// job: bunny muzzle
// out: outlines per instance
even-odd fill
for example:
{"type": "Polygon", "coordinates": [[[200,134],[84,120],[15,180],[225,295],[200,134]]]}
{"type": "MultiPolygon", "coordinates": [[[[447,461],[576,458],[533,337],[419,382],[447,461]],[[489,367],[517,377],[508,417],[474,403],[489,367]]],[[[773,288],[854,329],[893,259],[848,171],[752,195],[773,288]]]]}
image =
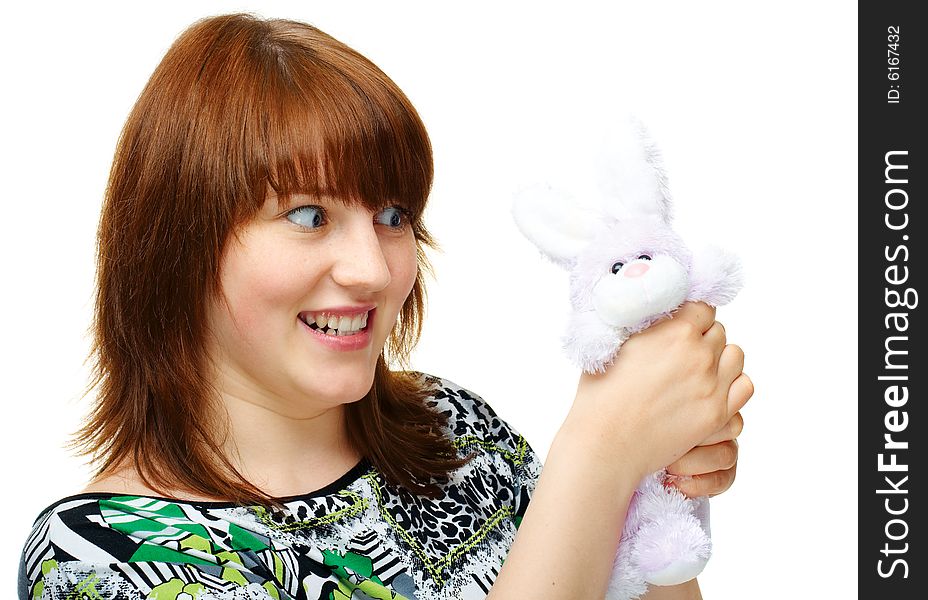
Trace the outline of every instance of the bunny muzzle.
{"type": "Polygon", "coordinates": [[[598,316],[610,326],[633,329],[642,322],[677,308],[686,298],[689,287],[687,271],[678,261],[667,255],[656,255],[647,260],[639,259],[625,264],[615,263],[613,273],[603,276],[593,287],[592,302],[598,316]]]}

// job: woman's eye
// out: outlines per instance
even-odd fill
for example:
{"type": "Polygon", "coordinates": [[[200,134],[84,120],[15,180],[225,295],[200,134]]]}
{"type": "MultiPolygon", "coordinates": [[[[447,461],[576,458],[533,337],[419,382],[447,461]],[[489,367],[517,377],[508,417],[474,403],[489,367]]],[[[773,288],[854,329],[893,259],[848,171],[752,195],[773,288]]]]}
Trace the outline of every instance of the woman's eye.
{"type": "Polygon", "coordinates": [[[379,223],[395,229],[402,229],[408,222],[408,213],[400,207],[396,206],[392,206],[384,209],[375,216],[375,220],[379,223]]]}
{"type": "Polygon", "coordinates": [[[643,254],[638,257],[638,259],[643,260],[650,260],[653,258],[649,255],[643,254]]]}
{"type": "Polygon", "coordinates": [[[301,206],[290,211],[286,214],[286,218],[295,224],[307,229],[314,229],[322,226],[325,222],[325,212],[322,206],[309,205],[305,206],[301,206]]]}
{"type": "Polygon", "coordinates": [[[611,272],[614,274],[618,273],[618,272],[624,265],[625,264],[621,262],[617,262],[612,265],[611,272]]]}

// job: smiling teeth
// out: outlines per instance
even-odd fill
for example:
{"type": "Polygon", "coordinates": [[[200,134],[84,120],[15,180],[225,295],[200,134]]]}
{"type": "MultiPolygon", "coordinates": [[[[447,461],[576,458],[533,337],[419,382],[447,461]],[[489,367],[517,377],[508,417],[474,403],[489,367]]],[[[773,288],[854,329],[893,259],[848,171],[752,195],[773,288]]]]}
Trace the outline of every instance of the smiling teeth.
{"type": "Polygon", "coordinates": [[[362,329],[366,327],[368,318],[368,311],[354,316],[347,316],[329,315],[324,313],[310,314],[305,314],[305,322],[312,328],[329,335],[337,335],[341,336],[357,334],[362,329]]]}

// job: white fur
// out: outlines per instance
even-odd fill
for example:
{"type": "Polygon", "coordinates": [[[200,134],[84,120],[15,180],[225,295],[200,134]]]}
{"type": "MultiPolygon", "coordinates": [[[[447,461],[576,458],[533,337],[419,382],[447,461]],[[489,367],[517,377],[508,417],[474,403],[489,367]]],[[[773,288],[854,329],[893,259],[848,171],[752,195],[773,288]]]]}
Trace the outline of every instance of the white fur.
{"type": "Polygon", "coordinates": [[[602,205],[604,213],[619,219],[631,215],[654,215],[669,226],[671,219],[671,201],[660,154],[643,125],[632,117],[624,123],[617,123],[615,128],[603,130],[599,152],[594,160],[595,179],[603,200],[602,205]]]}
{"type": "Polygon", "coordinates": [[[616,273],[599,279],[592,290],[592,301],[597,314],[606,324],[619,328],[632,328],[651,316],[667,312],[679,306],[687,296],[688,288],[686,271],[677,261],[665,254],[649,260],[636,260],[628,263],[616,273]],[[638,263],[646,265],[649,269],[645,274],[635,277],[626,276],[630,266],[638,263]]]}
{"type": "Polygon", "coordinates": [[[714,246],[705,246],[697,253],[697,258],[694,262],[691,278],[693,284],[687,300],[700,300],[714,306],[720,306],[729,303],[743,286],[743,273],[740,262],[734,255],[714,246]]]}
{"type": "MultiPolygon", "coordinates": [[[[595,162],[595,191],[581,202],[565,192],[538,185],[520,194],[512,210],[519,229],[551,260],[570,271],[570,295],[572,310],[563,342],[570,359],[586,372],[603,372],[626,339],[677,308],[683,301],[703,301],[716,306],[730,302],[742,286],[740,262],[732,255],[711,247],[694,254],[671,228],[672,214],[670,198],[658,151],[636,122],[619,135],[606,139],[603,152],[595,162]],[[648,264],[648,271],[635,278],[611,269],[616,262],[624,263],[623,269],[636,263],[648,264]]],[[[664,487],[664,472],[649,475],[640,485],[629,507],[607,595],[607,600],[632,600],[645,592],[648,584],[671,585],[691,579],[703,570],[711,552],[706,499],[689,499],[675,489],[664,487]]]]}
{"type": "Polygon", "coordinates": [[[585,209],[572,201],[571,197],[564,192],[544,185],[538,185],[524,190],[517,195],[512,207],[513,216],[521,232],[541,249],[550,260],[568,269],[575,259],[592,240],[602,227],[602,221],[599,214],[585,209]]]}

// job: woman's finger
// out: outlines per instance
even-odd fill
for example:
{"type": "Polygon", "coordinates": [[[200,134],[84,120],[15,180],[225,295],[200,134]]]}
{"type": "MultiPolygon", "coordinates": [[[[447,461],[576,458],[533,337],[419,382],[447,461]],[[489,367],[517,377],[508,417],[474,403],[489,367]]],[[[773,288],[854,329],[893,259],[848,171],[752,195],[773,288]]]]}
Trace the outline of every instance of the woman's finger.
{"type": "Polygon", "coordinates": [[[704,339],[712,344],[714,351],[716,363],[720,360],[722,354],[726,347],[726,335],[724,325],[720,322],[716,321],[712,325],[703,335],[704,339]]]}
{"type": "Polygon", "coordinates": [[[683,319],[689,321],[698,328],[698,331],[703,334],[712,327],[715,321],[716,308],[703,302],[686,302],[682,306],[672,313],[672,319],[683,319]]]}
{"type": "Polygon", "coordinates": [[[703,446],[710,446],[722,442],[736,439],[741,434],[744,425],[744,421],[740,412],[736,412],[733,416],[725,425],[711,436],[698,445],[703,446]]]}
{"type": "Polygon", "coordinates": [[[748,400],[753,396],[754,390],[753,382],[747,375],[742,372],[732,383],[729,389],[728,400],[729,411],[733,414],[741,410],[748,400]]]}
{"type": "Polygon", "coordinates": [[[707,496],[711,497],[722,493],[728,490],[734,482],[736,476],[737,464],[729,469],[690,477],[670,478],[671,484],[688,497],[692,498],[702,496],[707,496]]]}
{"type": "Polygon", "coordinates": [[[696,446],[667,468],[667,472],[672,475],[683,476],[696,476],[729,469],[736,464],[738,455],[737,441],[731,440],[707,446],[696,446]]]}
{"type": "Polygon", "coordinates": [[[730,385],[743,371],[745,355],[742,349],[738,346],[734,344],[729,344],[724,346],[721,353],[718,364],[718,373],[720,383],[730,385]]]}

